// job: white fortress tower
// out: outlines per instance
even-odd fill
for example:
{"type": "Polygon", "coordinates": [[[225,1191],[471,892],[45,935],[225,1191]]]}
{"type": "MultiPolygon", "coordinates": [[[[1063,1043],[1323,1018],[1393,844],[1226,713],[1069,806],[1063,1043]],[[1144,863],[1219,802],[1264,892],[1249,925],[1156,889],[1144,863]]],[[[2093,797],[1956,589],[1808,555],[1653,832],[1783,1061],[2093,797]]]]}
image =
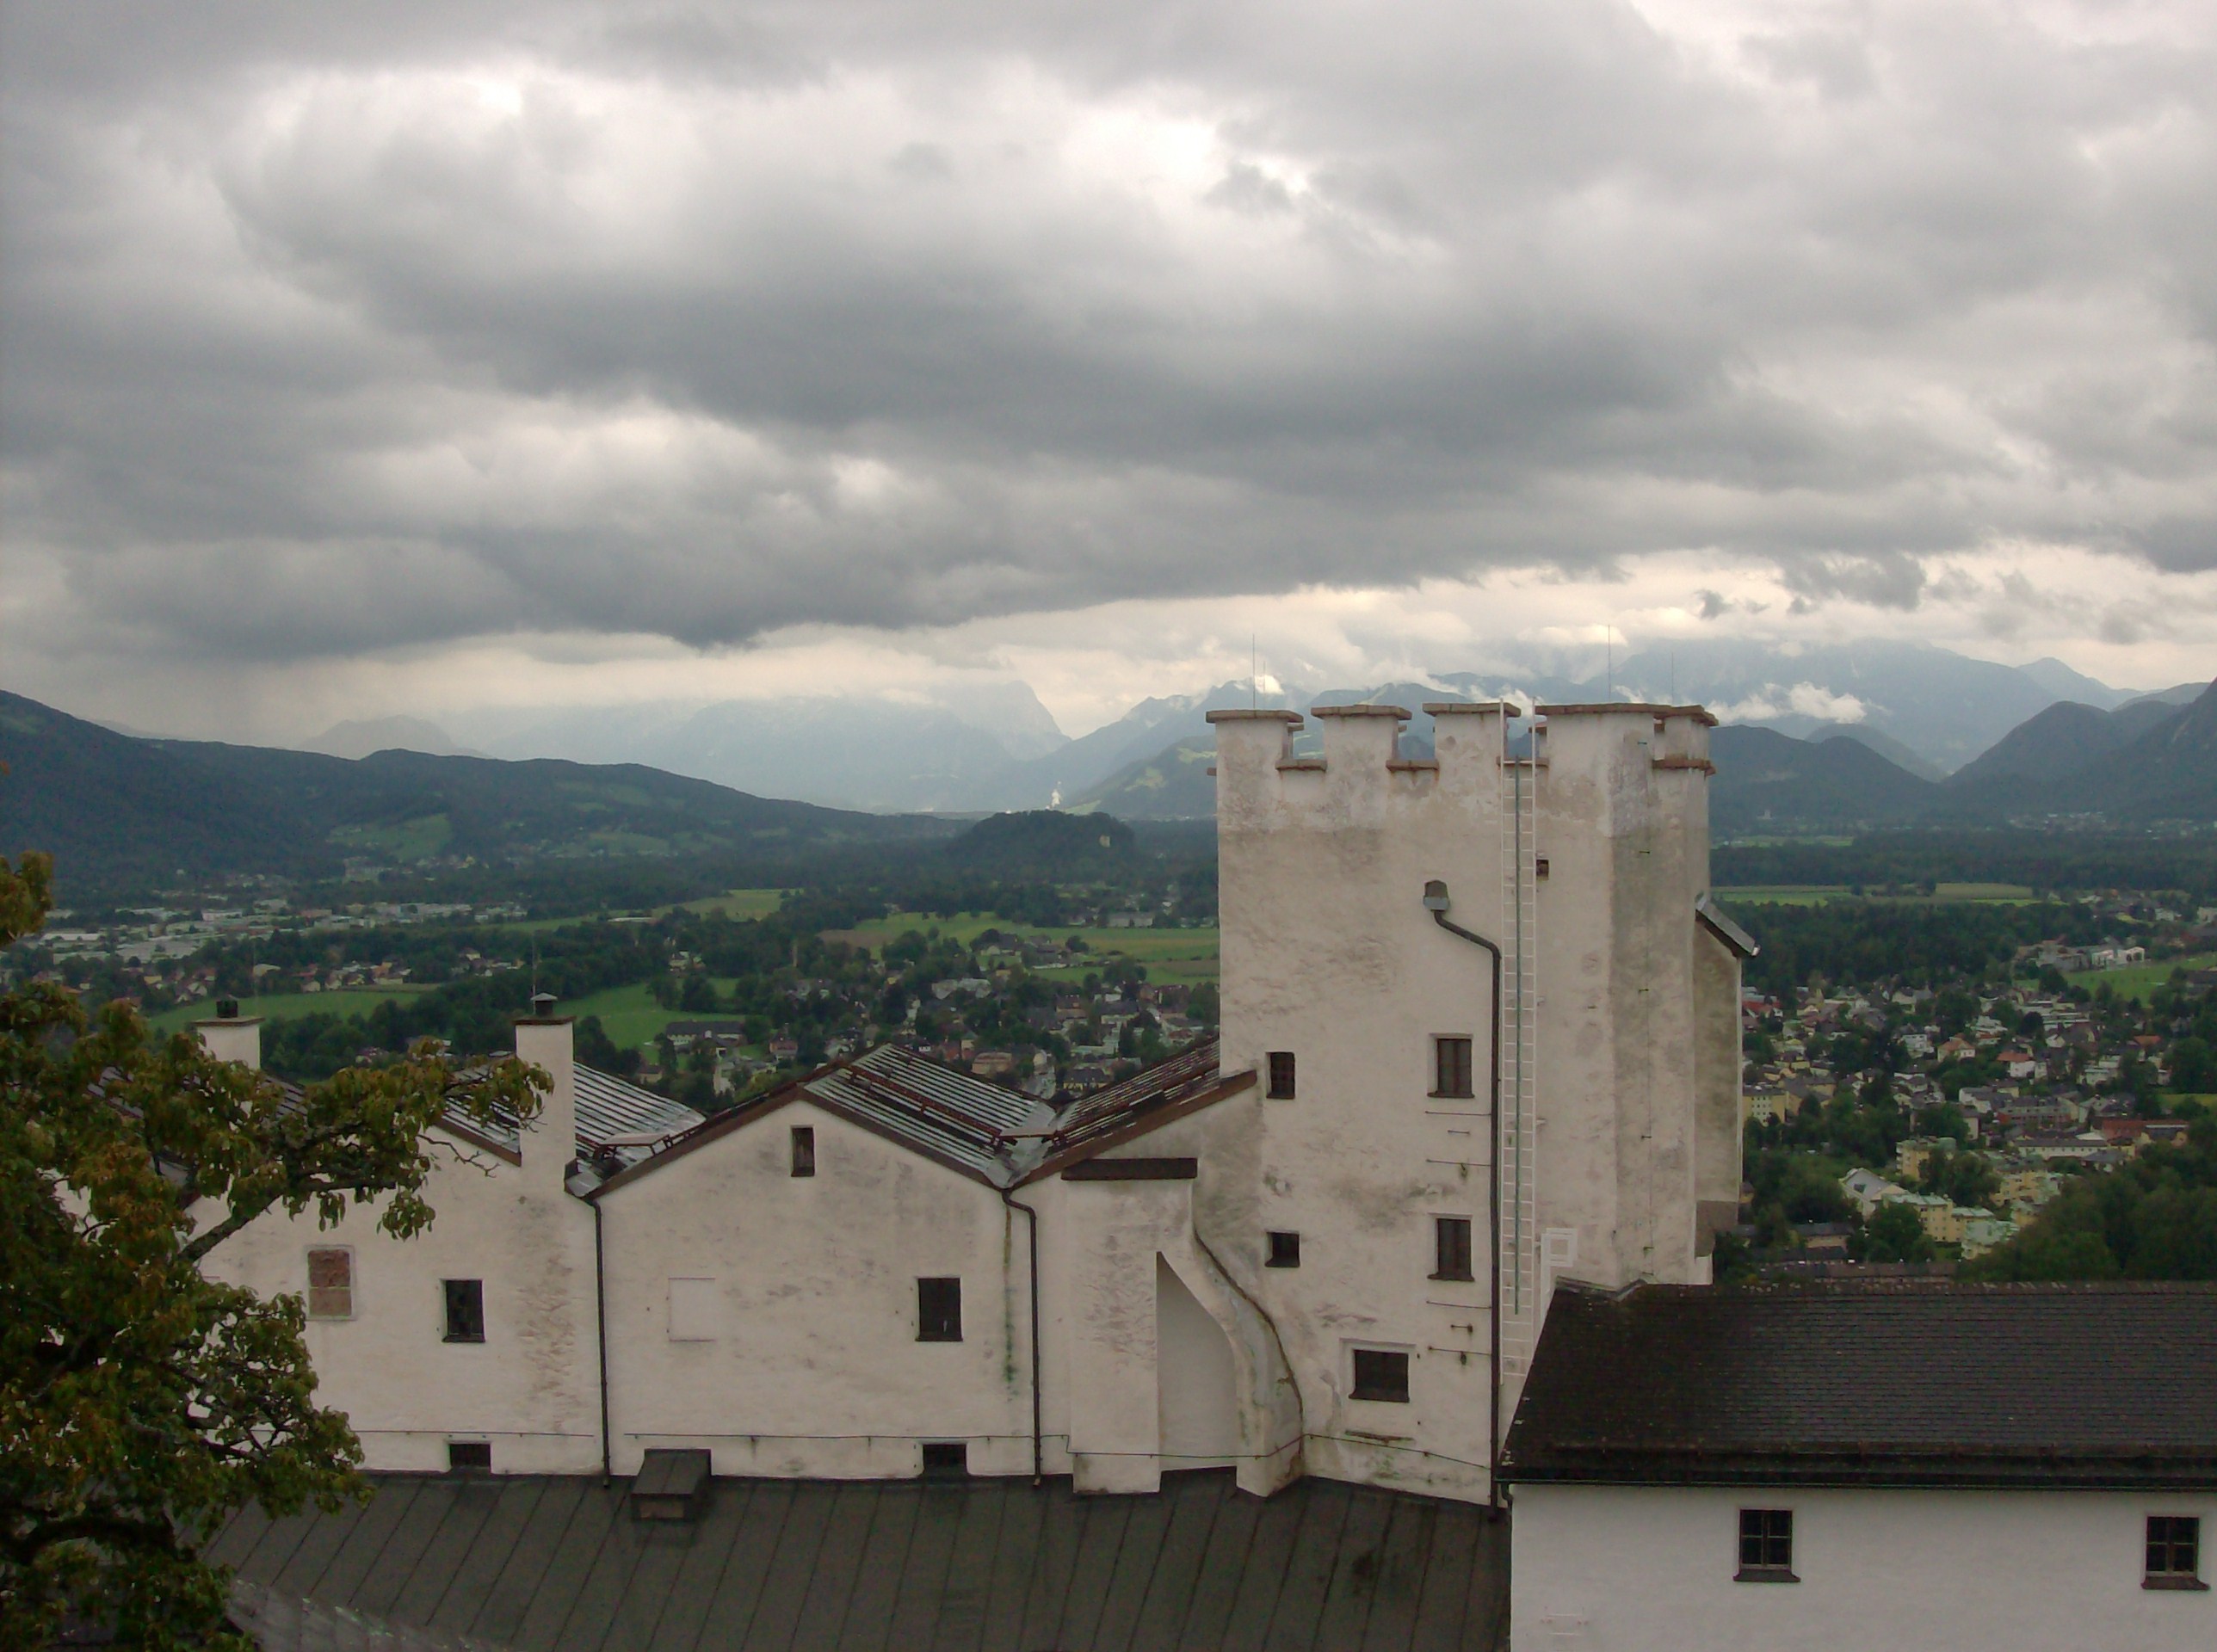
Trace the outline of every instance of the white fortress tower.
{"type": "Polygon", "coordinates": [[[1747,939],[1708,903],[1708,714],[1697,708],[1627,704],[1542,708],[1528,724],[1502,704],[1437,704],[1435,758],[1404,761],[1396,744],[1406,710],[1375,705],[1319,707],[1324,757],[1292,756],[1295,712],[1216,712],[1224,1070],[1259,1074],[1258,1232],[1238,1248],[1276,1260],[1252,1277],[1300,1391],[1307,1473],[1481,1498],[1556,1279],[1705,1281],[1713,1234],[1732,1220],[1739,1189],[1739,965],[1747,939]]]}

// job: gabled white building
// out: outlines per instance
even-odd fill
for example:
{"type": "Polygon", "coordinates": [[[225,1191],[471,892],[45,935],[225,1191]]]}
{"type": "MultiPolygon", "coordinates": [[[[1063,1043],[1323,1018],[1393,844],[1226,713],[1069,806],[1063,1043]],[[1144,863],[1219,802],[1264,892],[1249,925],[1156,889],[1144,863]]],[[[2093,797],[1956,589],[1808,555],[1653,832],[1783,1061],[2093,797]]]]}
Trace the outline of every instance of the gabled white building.
{"type": "Polygon", "coordinates": [[[352,1416],[374,1467],[634,1470],[650,1449],[707,1450],[717,1473],[805,1477],[1071,1474],[1080,1491],[1147,1492],[1167,1469],[1222,1464],[1259,1494],[1306,1473],[1469,1501],[1496,1496],[1492,1467],[1557,1280],[1700,1282],[1738,1195],[1739,934],[1708,899],[1707,716],[1693,708],[1621,705],[1554,708],[1528,723],[1499,705],[1436,705],[1434,755],[1402,759],[1397,707],[1322,707],[1323,756],[1294,757],[1291,712],[1218,712],[1222,1039],[1064,1111],[888,1048],[836,1064],[705,1124],[572,1064],[565,1024],[544,1015],[518,1025],[518,1051],[554,1077],[545,1117],[500,1140],[447,1130],[430,1233],[399,1244],[357,1217],[334,1231],[266,1219],[223,1248],[212,1267],[262,1291],[308,1291],[324,1394],[352,1416]],[[591,1095],[617,1098],[608,1127],[588,1125],[591,1095]]]}

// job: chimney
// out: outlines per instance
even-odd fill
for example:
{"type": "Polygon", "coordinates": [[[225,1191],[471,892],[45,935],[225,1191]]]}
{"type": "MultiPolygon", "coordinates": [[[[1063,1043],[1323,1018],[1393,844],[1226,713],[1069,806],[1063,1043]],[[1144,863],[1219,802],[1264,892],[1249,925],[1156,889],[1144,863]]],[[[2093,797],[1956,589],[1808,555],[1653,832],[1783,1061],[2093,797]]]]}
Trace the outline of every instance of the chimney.
{"type": "Polygon", "coordinates": [[[543,1097],[540,1114],[521,1134],[521,1148],[527,1176],[532,1184],[559,1191],[577,1154],[573,1018],[554,1015],[554,996],[541,992],[532,998],[532,1014],[514,1023],[517,1057],[545,1070],[553,1083],[543,1097]]]}
{"type": "Polygon", "coordinates": [[[212,1057],[220,1061],[235,1062],[258,1071],[261,1066],[260,1018],[241,1018],[238,1001],[227,998],[218,1001],[215,1018],[198,1020],[193,1026],[204,1048],[212,1057]]]}

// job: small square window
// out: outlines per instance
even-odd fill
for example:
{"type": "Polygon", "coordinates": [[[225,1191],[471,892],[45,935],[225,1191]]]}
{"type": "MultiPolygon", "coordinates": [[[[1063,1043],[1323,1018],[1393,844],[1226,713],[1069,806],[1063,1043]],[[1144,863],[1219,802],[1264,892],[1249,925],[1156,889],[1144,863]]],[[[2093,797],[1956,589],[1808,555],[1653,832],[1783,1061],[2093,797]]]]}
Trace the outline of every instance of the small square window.
{"type": "Polygon", "coordinates": [[[962,1341],[961,1315],[961,1280],[958,1278],[918,1278],[917,1282],[918,1310],[918,1341],[962,1341]]]}
{"type": "Polygon", "coordinates": [[[449,1440],[447,1446],[448,1470],[456,1473],[486,1472],[491,1469],[491,1443],[485,1441],[449,1440]]]}
{"type": "Polygon", "coordinates": [[[1295,1268],[1300,1266],[1300,1236],[1297,1232],[1271,1231],[1267,1234],[1268,1245],[1267,1267],[1279,1268],[1295,1268]]]}
{"type": "Polygon", "coordinates": [[[966,1441],[945,1442],[928,1441],[922,1444],[922,1470],[925,1478],[965,1478],[968,1474],[966,1441]]]}
{"type": "Polygon", "coordinates": [[[1799,1581],[1793,1571],[1793,1513],[1790,1509],[1744,1508],[1739,1511],[1739,1569],[1735,1581],[1799,1581]]]}
{"type": "Polygon", "coordinates": [[[2153,1515],[2146,1518],[2145,1587],[2200,1590],[2208,1587],[2199,1578],[2199,1545],[2201,1521],[2199,1517],[2153,1515]]]}
{"type": "Polygon", "coordinates": [[[1473,1040],[1467,1037],[1442,1037],[1435,1039],[1435,1079],[1433,1094],[1438,1097],[1467,1099],[1473,1096],[1473,1040]]]}
{"type": "Polygon", "coordinates": [[[483,1343],[485,1338],[482,1281],[478,1279],[448,1279],[442,1282],[444,1305],[444,1341],[452,1343],[483,1343]]]}
{"type": "Polygon", "coordinates": [[[1473,1224],[1471,1218],[1456,1217],[1438,1217],[1435,1218],[1436,1241],[1436,1268],[1431,1278],[1442,1280],[1467,1281],[1473,1279],[1472,1247],[1473,1224]]]}
{"type": "Polygon", "coordinates": [[[306,1310],[310,1319],[345,1319],[352,1317],[353,1253],[343,1248],[311,1248],[307,1254],[308,1287],[306,1310]]]}
{"type": "Polygon", "coordinates": [[[816,1172],[816,1153],[815,1135],[812,1126],[795,1126],[791,1131],[791,1176],[797,1178],[814,1177],[816,1172]]]}
{"type": "Polygon", "coordinates": [[[1358,1348],[1353,1351],[1354,1399],[1401,1403],[1409,1402],[1409,1356],[1408,1353],[1358,1348]]]}
{"type": "Polygon", "coordinates": [[[1288,1051],[1272,1051],[1267,1055],[1267,1098],[1271,1099],[1294,1099],[1295,1095],[1295,1082],[1296,1068],[1294,1053],[1288,1051]]]}

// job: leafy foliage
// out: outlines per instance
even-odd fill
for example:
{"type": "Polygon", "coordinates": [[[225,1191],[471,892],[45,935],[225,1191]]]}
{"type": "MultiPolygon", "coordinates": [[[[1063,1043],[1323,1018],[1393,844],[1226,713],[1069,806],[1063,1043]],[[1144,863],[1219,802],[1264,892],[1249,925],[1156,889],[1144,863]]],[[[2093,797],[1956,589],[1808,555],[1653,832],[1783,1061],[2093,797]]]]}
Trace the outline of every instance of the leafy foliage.
{"type": "Polygon", "coordinates": [[[2217,1280],[2217,1116],[2204,1114],[2195,1120],[2184,1146],[2151,1148],[2109,1174],[2078,1178],[2012,1240],[1966,1267],[1968,1277],[2007,1280],[2132,1279],[2217,1280]]]}
{"type": "MultiPolygon", "coordinates": [[[[196,1538],[250,1500],[279,1514],[356,1495],[359,1448],[343,1415],[316,1407],[298,1297],[269,1300],[203,1277],[200,1263],[229,1236],[268,1211],[337,1220],[349,1205],[381,1203],[381,1228],[405,1238],[434,1218],[421,1189],[434,1162],[424,1130],[449,1107],[534,1114],[545,1076],[510,1059],[463,1076],[427,1045],[391,1068],[350,1069],[303,1094],[208,1055],[188,1035],[156,1044],[129,1006],[113,1002],[91,1017],[62,989],[36,983],[0,997],[0,1645],[48,1645],[66,1617],[112,1627],[120,1644],[167,1649],[243,1643],[223,1629],[225,1578],[199,1558],[196,1538]]],[[[18,869],[0,860],[0,946],[40,927],[49,903],[51,863],[28,854],[18,869]]]]}

